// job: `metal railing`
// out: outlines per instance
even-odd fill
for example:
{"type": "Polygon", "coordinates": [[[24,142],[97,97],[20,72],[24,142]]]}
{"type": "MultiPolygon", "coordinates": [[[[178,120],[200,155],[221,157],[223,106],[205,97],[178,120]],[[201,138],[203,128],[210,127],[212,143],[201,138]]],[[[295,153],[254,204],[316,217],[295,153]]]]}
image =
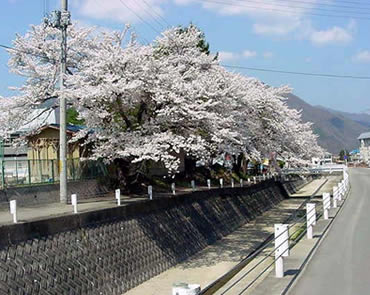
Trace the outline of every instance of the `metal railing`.
{"type": "MultiPolygon", "coordinates": [[[[32,185],[59,182],[60,162],[54,159],[50,160],[38,160],[18,159],[10,160],[8,159],[4,160],[0,160],[0,183],[2,188],[28,185],[32,185]]],[[[97,177],[107,175],[107,170],[105,166],[102,162],[98,161],[85,160],[83,161],[79,159],[67,159],[67,174],[68,180],[76,180],[96,178],[97,177]]]]}

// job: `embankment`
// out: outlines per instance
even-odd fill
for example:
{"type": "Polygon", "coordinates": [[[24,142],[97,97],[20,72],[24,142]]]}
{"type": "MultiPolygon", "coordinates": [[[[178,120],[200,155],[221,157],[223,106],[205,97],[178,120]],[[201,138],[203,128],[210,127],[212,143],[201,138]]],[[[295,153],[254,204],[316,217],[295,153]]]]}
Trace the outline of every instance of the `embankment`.
{"type": "Polygon", "coordinates": [[[209,245],[222,238],[277,204],[289,195],[281,182],[270,180],[247,188],[229,188],[195,192],[191,194],[136,203],[126,206],[26,223],[0,227],[0,294],[120,294],[195,254],[209,245]]]}

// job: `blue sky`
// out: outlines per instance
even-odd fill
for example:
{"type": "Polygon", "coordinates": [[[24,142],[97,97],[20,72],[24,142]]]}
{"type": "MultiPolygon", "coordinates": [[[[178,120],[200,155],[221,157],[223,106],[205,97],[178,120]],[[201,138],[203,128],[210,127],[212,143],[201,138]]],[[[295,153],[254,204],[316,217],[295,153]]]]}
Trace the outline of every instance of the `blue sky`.
{"type": "MultiPolygon", "coordinates": [[[[163,31],[168,25],[188,25],[191,21],[204,31],[212,52],[219,52],[223,64],[291,71],[325,73],[343,75],[370,76],[370,3],[366,1],[324,0],[183,0],[70,0],[70,8],[72,12],[72,18],[86,25],[95,25],[110,29],[122,29],[125,23],[131,23],[142,42],[150,41],[158,35],[157,31],[163,31]],[[339,15],[344,17],[331,17],[327,15],[339,15]]],[[[313,105],[321,105],[343,111],[362,112],[370,109],[370,80],[358,80],[323,78],[242,70],[243,74],[256,77],[273,86],[286,84],[294,88],[294,93],[313,105]]],[[[3,24],[0,28],[0,44],[10,45],[16,33],[23,34],[28,30],[30,24],[38,24],[43,17],[45,0],[4,0],[0,14],[3,24]]],[[[8,87],[20,85],[22,79],[10,73],[7,66],[8,55],[5,50],[0,50],[0,95],[7,96],[12,95],[8,87]]],[[[47,6],[50,11],[59,8],[60,0],[49,0],[47,6]]]]}

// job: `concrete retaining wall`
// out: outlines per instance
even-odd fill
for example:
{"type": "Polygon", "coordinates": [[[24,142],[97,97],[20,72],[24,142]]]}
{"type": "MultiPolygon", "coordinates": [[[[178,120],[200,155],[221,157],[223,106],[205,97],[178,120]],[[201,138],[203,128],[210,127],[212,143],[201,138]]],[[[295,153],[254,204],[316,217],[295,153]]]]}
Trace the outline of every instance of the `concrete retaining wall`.
{"type": "Polygon", "coordinates": [[[0,228],[1,245],[0,252],[0,294],[121,294],[193,255],[218,240],[222,238],[277,204],[288,195],[279,182],[267,181],[249,188],[230,188],[193,193],[188,195],[142,202],[123,207],[108,209],[24,224],[17,224],[0,228]]]}

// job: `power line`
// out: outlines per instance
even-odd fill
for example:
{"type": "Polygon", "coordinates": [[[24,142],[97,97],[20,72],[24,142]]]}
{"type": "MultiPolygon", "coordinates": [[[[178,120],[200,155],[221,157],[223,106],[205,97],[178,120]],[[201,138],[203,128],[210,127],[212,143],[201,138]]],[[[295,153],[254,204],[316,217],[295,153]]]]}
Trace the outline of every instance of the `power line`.
{"type": "MultiPolygon", "coordinates": [[[[152,10],[155,15],[156,15],[161,19],[162,19],[163,22],[166,23],[166,24],[169,28],[171,25],[167,22],[165,18],[163,18],[159,13],[158,14],[154,8],[153,10],[152,10]]],[[[145,0],[142,0],[145,5],[150,9],[152,8],[149,3],[145,0]]]]}
{"type": "MultiPolygon", "coordinates": [[[[145,43],[145,42],[149,44],[150,43],[144,36],[143,34],[142,36],[137,34],[136,33],[136,37],[139,39],[142,39],[140,40],[144,45],[145,43]]],[[[100,0],[95,0],[96,3],[103,8],[104,8],[100,2],[98,1],[100,0]]],[[[136,30],[134,31],[138,31],[140,33],[135,26],[131,26],[136,30]]]]}
{"type": "MultiPolygon", "coordinates": [[[[201,3],[206,2],[218,4],[222,5],[226,5],[244,7],[251,8],[257,10],[274,11],[287,14],[293,14],[297,15],[297,12],[287,10],[271,8],[264,8],[257,6],[252,6],[239,4],[235,3],[225,2],[214,0],[194,0],[201,3]]],[[[339,15],[325,14],[319,13],[305,12],[304,14],[306,15],[324,17],[340,18],[344,18],[349,19],[347,18],[366,20],[370,20],[370,17],[365,17],[346,15],[339,15]]]]}
{"type": "MultiPolygon", "coordinates": [[[[288,8],[309,9],[327,12],[340,13],[350,13],[365,14],[369,14],[370,12],[366,12],[360,11],[361,12],[355,11],[345,11],[348,9],[335,10],[326,8],[314,7],[303,6],[291,5],[273,3],[265,3],[260,1],[248,0],[247,4],[248,3],[252,3],[268,5],[281,7],[288,8]]],[[[353,8],[352,6],[352,9],[370,10],[370,8],[369,7],[365,8],[353,8]]],[[[289,0],[287,1],[293,2],[297,2],[302,4],[302,2],[293,0],[289,0]]],[[[235,0],[241,4],[242,3],[246,3],[242,0],[235,0]]],[[[239,4],[235,2],[230,1],[232,2],[224,2],[226,3],[235,4],[239,4]]],[[[320,4],[316,5],[314,6],[320,6],[318,5],[320,4]]],[[[307,3],[305,4],[302,5],[307,5],[307,3]]]]}
{"type": "Polygon", "coordinates": [[[370,80],[370,76],[364,76],[344,75],[331,74],[323,73],[301,72],[295,71],[291,71],[279,70],[262,68],[239,66],[221,64],[221,66],[228,68],[259,71],[266,72],[278,73],[289,74],[297,75],[312,76],[318,77],[335,78],[353,79],[364,80],[370,80]]]}
{"type": "MultiPolygon", "coordinates": [[[[137,0],[136,5],[139,5],[147,15],[151,17],[159,26],[159,27],[164,28],[166,27],[159,21],[157,19],[151,12],[150,10],[142,5],[141,4],[139,0],[138,2],[137,0]]],[[[150,5],[149,8],[151,8],[150,5]]],[[[135,1],[134,2],[135,4],[135,1]]]]}
{"type": "MultiPolygon", "coordinates": [[[[336,0],[336,2],[341,3],[357,4],[368,5],[370,5],[370,3],[364,3],[360,1],[352,1],[340,0],[336,0]]],[[[325,0],[328,1],[330,2],[330,0],[325,0]]]]}
{"type": "MultiPolygon", "coordinates": [[[[367,7],[359,6],[341,5],[330,3],[321,3],[323,2],[318,3],[314,1],[294,0],[285,0],[286,2],[282,2],[282,3],[287,4],[286,1],[287,2],[291,2],[296,3],[308,5],[323,6],[325,6],[337,8],[344,8],[360,10],[366,9],[364,10],[370,10],[370,3],[363,3],[363,5],[367,5],[367,7]]],[[[276,3],[276,1],[272,0],[263,0],[266,1],[275,2],[270,4],[272,5],[279,5],[280,2],[276,3]]],[[[246,3],[242,0],[236,0],[242,2],[246,3]]],[[[262,4],[264,3],[262,2],[257,2],[262,4]]],[[[250,1],[249,1],[247,2],[252,2],[250,1]]]]}
{"type": "Polygon", "coordinates": [[[47,59],[55,61],[56,60],[50,59],[47,55],[43,55],[27,51],[16,49],[16,48],[5,45],[0,44],[0,47],[5,49],[14,51],[27,54],[38,57],[43,58],[47,58],[47,59]]]}
{"type": "Polygon", "coordinates": [[[121,0],[119,0],[122,5],[123,5],[129,10],[138,18],[147,25],[154,31],[159,34],[161,34],[161,32],[159,31],[143,18],[132,9],[126,4],[121,0]]]}

